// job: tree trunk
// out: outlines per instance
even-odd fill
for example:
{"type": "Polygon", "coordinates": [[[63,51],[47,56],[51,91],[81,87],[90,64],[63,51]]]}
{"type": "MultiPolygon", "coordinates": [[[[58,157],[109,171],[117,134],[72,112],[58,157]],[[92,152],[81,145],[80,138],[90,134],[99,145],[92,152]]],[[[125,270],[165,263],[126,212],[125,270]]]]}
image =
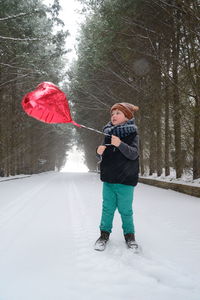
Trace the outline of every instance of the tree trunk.
{"type": "Polygon", "coordinates": [[[168,79],[169,73],[169,67],[170,63],[169,58],[169,51],[167,51],[167,69],[166,71],[167,75],[165,78],[165,152],[164,156],[165,162],[164,164],[165,168],[165,176],[166,176],[170,175],[170,171],[169,156],[170,141],[169,126],[169,106],[170,100],[169,102],[170,97],[169,88],[169,77],[168,79]]]}
{"type": "Polygon", "coordinates": [[[200,99],[197,99],[196,102],[194,114],[194,146],[193,163],[193,179],[195,179],[200,178],[200,99]]]}
{"type": "Polygon", "coordinates": [[[182,160],[181,145],[181,117],[180,104],[179,89],[178,85],[179,85],[178,71],[180,50],[180,33],[179,14],[180,13],[176,12],[176,18],[174,18],[174,35],[172,43],[172,55],[173,65],[172,69],[173,85],[173,93],[174,113],[173,111],[174,119],[174,128],[175,150],[175,162],[176,178],[180,178],[182,176],[183,170],[182,160]]]}
{"type": "MultiPolygon", "coordinates": [[[[149,137],[150,139],[149,143],[150,143],[149,147],[150,151],[149,158],[149,175],[151,175],[155,172],[156,168],[156,163],[155,165],[156,159],[156,135],[154,125],[154,121],[153,119],[155,119],[152,114],[152,120],[152,121],[150,133],[149,137]]],[[[152,113],[153,115],[153,112],[152,113]]]]}
{"type": "Polygon", "coordinates": [[[140,136],[139,141],[139,145],[140,161],[140,174],[143,176],[145,172],[144,160],[143,149],[144,132],[144,114],[141,110],[139,123],[138,126],[140,127],[139,138],[140,136]]]}
{"type": "Polygon", "coordinates": [[[156,164],[157,176],[161,176],[162,172],[162,126],[161,122],[162,114],[162,107],[161,88],[161,72],[160,67],[158,64],[156,67],[157,69],[155,73],[156,73],[156,83],[155,81],[156,87],[155,86],[156,93],[155,95],[156,99],[155,98],[156,105],[156,164]]]}

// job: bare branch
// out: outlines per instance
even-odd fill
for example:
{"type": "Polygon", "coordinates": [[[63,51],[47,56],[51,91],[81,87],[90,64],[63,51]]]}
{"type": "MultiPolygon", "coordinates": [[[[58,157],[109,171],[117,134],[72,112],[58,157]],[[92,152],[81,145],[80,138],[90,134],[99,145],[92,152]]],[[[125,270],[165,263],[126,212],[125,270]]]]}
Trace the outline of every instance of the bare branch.
{"type": "Polygon", "coordinates": [[[1,66],[7,67],[19,70],[29,70],[30,72],[30,69],[26,68],[18,67],[20,66],[15,66],[8,64],[4,63],[0,63],[1,66]]]}
{"type": "Polygon", "coordinates": [[[2,18],[0,18],[0,21],[5,21],[21,17],[30,15],[36,13],[41,12],[38,10],[34,10],[34,11],[27,13],[22,13],[15,15],[9,16],[2,18]]]}
{"type": "MultiPolygon", "coordinates": [[[[0,84],[0,88],[11,83],[12,82],[18,81],[20,79],[28,77],[30,74],[33,74],[33,73],[26,73],[28,74],[19,75],[21,76],[16,76],[16,77],[12,79],[7,81],[0,84]]],[[[35,72],[34,75],[35,74],[36,74],[35,72]]]]}
{"type": "Polygon", "coordinates": [[[17,41],[33,41],[44,40],[40,38],[23,38],[25,39],[20,38],[16,38],[8,37],[0,36],[0,39],[6,40],[17,41]]]}

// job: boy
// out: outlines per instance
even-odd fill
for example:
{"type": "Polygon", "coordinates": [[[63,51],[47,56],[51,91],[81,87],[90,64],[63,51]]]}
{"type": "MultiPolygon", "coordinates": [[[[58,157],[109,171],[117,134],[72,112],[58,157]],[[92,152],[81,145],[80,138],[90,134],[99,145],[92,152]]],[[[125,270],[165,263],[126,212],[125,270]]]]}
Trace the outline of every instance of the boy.
{"type": "Polygon", "coordinates": [[[100,165],[100,175],[103,182],[103,199],[102,214],[100,226],[101,234],[95,245],[94,249],[100,251],[104,250],[110,234],[112,230],[112,225],[115,211],[117,207],[122,219],[122,226],[126,243],[128,247],[137,250],[138,246],[135,240],[135,232],[133,218],[133,212],[132,207],[134,187],[137,186],[139,169],[139,153],[138,144],[139,144],[137,128],[134,122],[134,114],[139,108],[129,103],[123,103],[117,103],[112,106],[110,111],[111,115],[111,121],[104,127],[103,132],[109,135],[105,136],[104,144],[97,148],[97,152],[102,158],[100,165]]]}

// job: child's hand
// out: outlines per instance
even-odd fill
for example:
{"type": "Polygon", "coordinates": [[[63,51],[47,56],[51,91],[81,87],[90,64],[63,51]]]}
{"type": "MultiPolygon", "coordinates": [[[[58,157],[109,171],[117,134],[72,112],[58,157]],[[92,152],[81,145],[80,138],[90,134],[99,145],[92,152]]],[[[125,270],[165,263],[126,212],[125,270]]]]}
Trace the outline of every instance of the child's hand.
{"type": "Polygon", "coordinates": [[[102,145],[97,148],[97,153],[100,155],[102,155],[106,148],[106,146],[102,145]]]}
{"type": "Polygon", "coordinates": [[[121,140],[116,136],[112,135],[111,142],[111,144],[117,147],[119,147],[120,143],[121,145],[121,140]]]}

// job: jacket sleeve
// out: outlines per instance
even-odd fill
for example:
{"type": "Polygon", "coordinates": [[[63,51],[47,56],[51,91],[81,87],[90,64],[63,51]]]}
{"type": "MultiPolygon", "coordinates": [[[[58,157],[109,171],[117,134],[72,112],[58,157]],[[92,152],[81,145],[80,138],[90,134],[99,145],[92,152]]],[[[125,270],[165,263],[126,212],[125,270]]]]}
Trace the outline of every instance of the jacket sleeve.
{"type": "Polygon", "coordinates": [[[121,143],[118,148],[123,155],[127,158],[131,160],[134,160],[138,158],[139,154],[139,139],[138,134],[134,139],[132,143],[130,144],[132,145],[125,144],[127,143],[121,142],[121,143]]]}

